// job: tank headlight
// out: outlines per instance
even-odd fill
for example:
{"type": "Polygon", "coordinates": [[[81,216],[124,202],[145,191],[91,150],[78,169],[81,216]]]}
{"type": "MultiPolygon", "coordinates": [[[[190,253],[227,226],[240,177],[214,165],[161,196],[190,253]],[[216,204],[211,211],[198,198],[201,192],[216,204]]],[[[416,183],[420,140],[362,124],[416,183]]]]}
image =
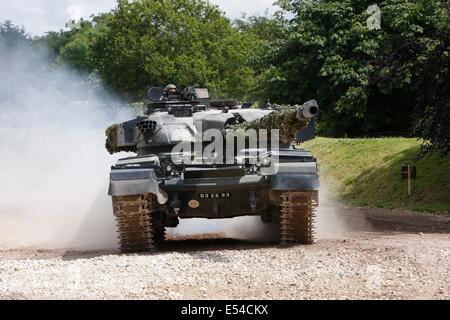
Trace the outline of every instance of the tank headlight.
{"type": "Polygon", "coordinates": [[[171,164],[166,164],[165,169],[166,173],[172,173],[174,170],[174,166],[171,164]]]}
{"type": "Polygon", "coordinates": [[[261,159],[261,164],[264,166],[270,166],[271,164],[271,159],[268,157],[261,159]]]}

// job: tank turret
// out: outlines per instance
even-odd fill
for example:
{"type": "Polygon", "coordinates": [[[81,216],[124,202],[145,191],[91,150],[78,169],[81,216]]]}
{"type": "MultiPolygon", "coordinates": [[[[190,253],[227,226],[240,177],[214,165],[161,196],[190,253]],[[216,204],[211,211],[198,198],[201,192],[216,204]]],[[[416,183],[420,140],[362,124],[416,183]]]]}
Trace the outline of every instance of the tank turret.
{"type": "Polygon", "coordinates": [[[174,145],[185,142],[194,142],[198,134],[209,129],[216,129],[226,131],[259,130],[263,129],[267,130],[280,129],[280,143],[288,144],[295,140],[297,132],[306,128],[310,120],[318,115],[319,109],[317,102],[313,99],[301,106],[291,106],[271,105],[264,109],[237,109],[238,102],[231,100],[210,101],[207,89],[200,89],[189,87],[180,92],[173,86],[167,86],[165,90],[158,88],[153,88],[149,90],[150,101],[147,105],[145,116],[120,124],[114,124],[106,130],[107,141],[106,148],[112,154],[120,152],[138,152],[145,149],[150,152],[150,148],[165,149],[168,153],[174,145]]]}

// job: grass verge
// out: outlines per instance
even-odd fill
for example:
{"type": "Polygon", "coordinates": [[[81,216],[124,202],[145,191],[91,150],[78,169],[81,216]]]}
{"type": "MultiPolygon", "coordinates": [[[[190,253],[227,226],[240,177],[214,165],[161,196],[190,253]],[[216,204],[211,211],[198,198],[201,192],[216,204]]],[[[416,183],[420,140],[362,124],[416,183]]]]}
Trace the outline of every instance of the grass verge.
{"type": "Polygon", "coordinates": [[[417,161],[416,158],[420,150],[420,143],[417,139],[397,138],[357,139],[343,139],[317,138],[316,140],[306,143],[305,147],[311,150],[318,159],[321,167],[322,184],[335,195],[351,205],[387,208],[403,208],[421,212],[444,213],[450,213],[450,156],[443,157],[439,155],[434,155],[426,157],[417,161]],[[412,181],[412,195],[408,196],[408,188],[407,181],[401,178],[401,166],[407,164],[416,164],[418,173],[417,179],[412,181]]]}

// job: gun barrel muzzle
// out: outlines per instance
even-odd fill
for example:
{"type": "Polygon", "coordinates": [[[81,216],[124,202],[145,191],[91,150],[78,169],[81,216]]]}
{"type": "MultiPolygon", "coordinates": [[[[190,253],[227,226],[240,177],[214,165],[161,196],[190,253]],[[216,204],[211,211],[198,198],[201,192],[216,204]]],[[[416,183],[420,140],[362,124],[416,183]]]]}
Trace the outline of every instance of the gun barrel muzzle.
{"type": "Polygon", "coordinates": [[[314,100],[311,100],[307,102],[300,108],[299,112],[299,116],[300,118],[309,119],[316,117],[319,114],[320,110],[318,103],[314,100]]]}

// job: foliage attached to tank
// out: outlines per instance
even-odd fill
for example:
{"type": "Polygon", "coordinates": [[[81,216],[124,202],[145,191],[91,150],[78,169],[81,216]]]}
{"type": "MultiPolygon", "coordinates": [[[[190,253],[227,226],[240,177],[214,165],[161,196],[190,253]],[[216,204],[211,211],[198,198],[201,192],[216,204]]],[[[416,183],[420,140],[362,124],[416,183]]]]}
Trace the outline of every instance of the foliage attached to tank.
{"type": "Polygon", "coordinates": [[[298,116],[298,113],[300,106],[279,106],[275,105],[270,107],[276,110],[268,115],[252,122],[247,122],[233,127],[235,131],[257,130],[268,129],[269,137],[270,140],[270,130],[279,130],[280,143],[289,144],[294,140],[297,132],[305,128],[308,124],[308,120],[298,116]]]}
{"type": "Polygon", "coordinates": [[[119,125],[115,124],[106,129],[106,134],[107,138],[105,147],[110,154],[113,154],[123,152],[135,152],[137,151],[136,146],[126,146],[120,147],[118,146],[117,135],[119,127],[119,125]]]}

